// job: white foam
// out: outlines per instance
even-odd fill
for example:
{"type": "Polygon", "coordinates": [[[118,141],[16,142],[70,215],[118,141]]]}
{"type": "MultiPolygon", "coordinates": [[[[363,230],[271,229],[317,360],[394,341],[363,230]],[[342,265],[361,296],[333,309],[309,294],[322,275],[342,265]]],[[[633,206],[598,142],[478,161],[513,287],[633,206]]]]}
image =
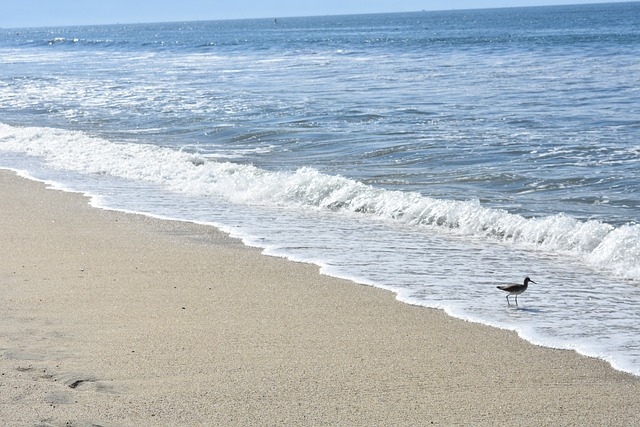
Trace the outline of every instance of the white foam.
{"type": "Polygon", "coordinates": [[[611,225],[597,221],[580,221],[563,214],[537,218],[527,218],[503,210],[484,207],[477,201],[458,201],[429,198],[413,192],[391,191],[371,186],[343,177],[324,174],[314,169],[305,167],[292,171],[270,172],[250,165],[213,161],[207,156],[150,145],[113,142],[78,132],[50,128],[16,127],[0,124],[0,150],[11,151],[42,158],[49,167],[89,174],[106,175],[129,180],[154,183],[172,191],[199,196],[217,196],[241,204],[335,211],[353,215],[362,215],[377,221],[387,221],[421,229],[431,229],[446,233],[479,237],[511,246],[517,246],[544,252],[569,254],[599,268],[628,279],[640,279],[640,225],[630,224],[616,228],[611,225]]]}

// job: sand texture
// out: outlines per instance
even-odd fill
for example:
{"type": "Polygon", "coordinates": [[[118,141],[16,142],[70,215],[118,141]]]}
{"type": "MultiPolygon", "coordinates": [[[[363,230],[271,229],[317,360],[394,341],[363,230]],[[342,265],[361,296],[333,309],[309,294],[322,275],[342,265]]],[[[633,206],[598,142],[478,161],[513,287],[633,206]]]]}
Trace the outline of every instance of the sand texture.
{"type": "MultiPolygon", "coordinates": [[[[535,347],[513,333],[456,320],[439,311],[401,304],[388,292],[320,275],[317,267],[266,256],[213,228],[91,208],[86,197],[45,188],[44,184],[33,182],[3,170],[0,174],[0,402],[0,426],[94,426],[334,425],[383,426],[455,425],[493,426],[640,425],[640,378],[615,371],[607,363],[570,352],[535,347]]],[[[495,303],[505,303],[502,294],[495,303]]]]}

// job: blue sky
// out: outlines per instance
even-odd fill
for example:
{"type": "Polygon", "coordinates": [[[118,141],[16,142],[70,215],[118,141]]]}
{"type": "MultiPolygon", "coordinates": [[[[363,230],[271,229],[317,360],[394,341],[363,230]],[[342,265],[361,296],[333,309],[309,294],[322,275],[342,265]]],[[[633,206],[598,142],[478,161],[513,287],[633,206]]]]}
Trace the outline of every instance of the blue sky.
{"type": "Polygon", "coordinates": [[[598,3],[607,2],[602,0],[310,0],[112,0],[2,0],[0,7],[0,27],[8,28],[42,26],[84,25],[99,24],[204,20],[247,18],[264,18],[294,16],[333,15],[359,13],[374,13],[481,8],[529,6],[563,4],[598,3]]]}

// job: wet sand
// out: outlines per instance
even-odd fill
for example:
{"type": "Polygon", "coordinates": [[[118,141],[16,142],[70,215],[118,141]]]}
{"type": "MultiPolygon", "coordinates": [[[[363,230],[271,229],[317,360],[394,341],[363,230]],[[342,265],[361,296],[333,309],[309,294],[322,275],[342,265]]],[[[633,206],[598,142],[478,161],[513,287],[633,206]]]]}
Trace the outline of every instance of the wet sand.
{"type": "Polygon", "coordinates": [[[390,292],[320,275],[317,267],[266,256],[213,228],[91,208],[85,196],[52,190],[7,171],[0,171],[0,298],[0,419],[3,425],[30,426],[383,425],[627,425],[640,423],[640,378],[615,371],[605,362],[565,351],[536,347],[518,338],[516,334],[454,319],[439,311],[398,303],[390,292]]]}

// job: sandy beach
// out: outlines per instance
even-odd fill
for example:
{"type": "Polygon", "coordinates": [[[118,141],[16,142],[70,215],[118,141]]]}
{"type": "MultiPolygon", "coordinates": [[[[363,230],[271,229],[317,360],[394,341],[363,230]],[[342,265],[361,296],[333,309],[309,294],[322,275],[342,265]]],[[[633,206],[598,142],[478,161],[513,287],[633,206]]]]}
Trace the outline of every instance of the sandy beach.
{"type": "Polygon", "coordinates": [[[92,426],[335,425],[576,425],[638,425],[640,421],[640,379],[614,370],[607,363],[571,352],[535,347],[510,332],[452,319],[440,311],[398,303],[390,292],[320,275],[317,267],[266,256],[213,228],[91,208],[87,197],[50,189],[6,171],[0,171],[0,297],[0,424],[11,426],[92,426]]]}

